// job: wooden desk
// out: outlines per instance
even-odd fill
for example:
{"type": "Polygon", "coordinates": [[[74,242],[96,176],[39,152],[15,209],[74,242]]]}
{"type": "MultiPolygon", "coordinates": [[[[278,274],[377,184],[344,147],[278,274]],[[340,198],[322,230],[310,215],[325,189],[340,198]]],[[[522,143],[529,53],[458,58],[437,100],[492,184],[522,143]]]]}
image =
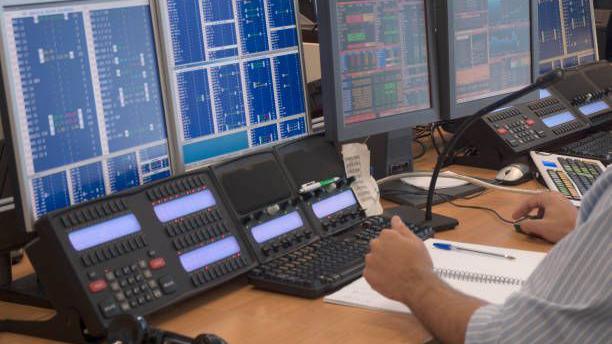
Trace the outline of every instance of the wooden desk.
{"type": "MultiPolygon", "coordinates": [[[[372,311],[326,304],[321,300],[308,300],[256,290],[247,284],[245,278],[240,278],[201,296],[174,306],[151,319],[152,325],[192,336],[205,332],[216,333],[232,343],[421,343],[431,337],[414,316],[372,311]]],[[[536,251],[547,251],[551,247],[547,243],[515,233],[510,225],[502,223],[491,214],[482,211],[457,208],[449,204],[435,206],[434,212],[458,218],[461,224],[454,230],[438,234],[437,238],[536,251]]],[[[470,201],[458,201],[464,204],[485,205],[496,209],[505,217],[509,218],[513,210],[524,196],[492,191],[470,201]]],[[[51,311],[0,303],[0,319],[43,319],[52,315],[51,311]]],[[[0,343],[53,343],[48,341],[10,334],[0,334],[0,343]]],[[[494,171],[455,166],[451,170],[467,174],[491,178],[495,175],[494,171]]],[[[422,170],[431,169],[435,156],[431,151],[416,163],[416,168],[422,170]]],[[[31,272],[31,267],[27,261],[15,267],[15,276],[19,277],[31,272]]],[[[535,189],[538,185],[532,181],[521,186],[535,189]]],[[[393,206],[389,202],[384,206],[393,206]]]]}

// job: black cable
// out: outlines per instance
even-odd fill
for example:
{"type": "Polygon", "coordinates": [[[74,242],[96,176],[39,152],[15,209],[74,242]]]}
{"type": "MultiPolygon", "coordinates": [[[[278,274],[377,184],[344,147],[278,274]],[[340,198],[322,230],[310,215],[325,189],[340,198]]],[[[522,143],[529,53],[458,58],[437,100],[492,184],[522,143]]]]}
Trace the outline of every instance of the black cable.
{"type": "MultiPolygon", "coordinates": [[[[461,208],[469,209],[486,211],[491,213],[504,223],[512,225],[522,221],[521,219],[515,221],[506,219],[494,209],[482,206],[469,205],[457,204],[453,198],[467,200],[471,200],[481,196],[485,194],[489,190],[484,190],[480,192],[475,194],[462,197],[455,197],[455,196],[438,192],[434,192],[434,195],[438,196],[450,204],[456,207],[461,208]]],[[[385,189],[384,192],[386,194],[406,194],[421,195],[426,196],[426,191],[407,192],[406,190],[396,189],[385,189]]]]}
{"type": "Polygon", "coordinates": [[[438,147],[437,142],[436,142],[434,133],[432,131],[432,134],[430,136],[432,144],[433,147],[437,154],[438,155],[442,154],[441,153],[439,148],[438,147]]]}
{"type": "Polygon", "coordinates": [[[436,125],[436,130],[438,133],[444,145],[448,144],[447,143],[446,138],[445,140],[444,135],[441,129],[441,127],[440,125],[436,125]]]}
{"type": "Polygon", "coordinates": [[[413,157],[413,160],[417,160],[421,158],[426,154],[427,150],[427,148],[425,144],[417,139],[416,139],[412,141],[416,143],[421,147],[421,151],[418,154],[413,157]]]}

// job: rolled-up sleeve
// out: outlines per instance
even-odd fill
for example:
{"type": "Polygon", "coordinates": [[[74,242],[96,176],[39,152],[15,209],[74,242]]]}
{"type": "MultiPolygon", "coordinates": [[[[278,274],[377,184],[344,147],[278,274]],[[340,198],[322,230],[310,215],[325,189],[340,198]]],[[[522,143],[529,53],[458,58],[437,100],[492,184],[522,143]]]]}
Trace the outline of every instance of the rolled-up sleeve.
{"type": "Polygon", "coordinates": [[[465,343],[600,343],[609,342],[612,337],[612,234],[610,228],[612,221],[612,169],[608,169],[606,173],[592,189],[583,201],[580,218],[576,229],[556,245],[534,272],[520,291],[513,294],[501,305],[486,305],[473,312],[467,327],[465,343]]]}
{"type": "Polygon", "coordinates": [[[503,307],[502,305],[488,305],[480,308],[472,315],[468,326],[465,343],[486,343],[495,342],[500,336],[502,326],[499,313],[500,313],[503,307]]]}

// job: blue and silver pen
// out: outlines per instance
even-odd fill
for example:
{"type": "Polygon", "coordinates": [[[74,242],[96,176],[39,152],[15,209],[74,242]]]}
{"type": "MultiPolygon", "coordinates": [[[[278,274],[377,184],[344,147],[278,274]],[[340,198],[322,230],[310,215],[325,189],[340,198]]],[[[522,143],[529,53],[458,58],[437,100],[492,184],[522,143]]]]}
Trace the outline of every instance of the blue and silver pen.
{"type": "Polygon", "coordinates": [[[436,248],[449,251],[452,250],[464,251],[476,253],[493,256],[507,259],[512,260],[517,259],[514,257],[509,255],[497,253],[478,250],[461,247],[454,245],[442,243],[433,243],[433,246],[436,248]]]}

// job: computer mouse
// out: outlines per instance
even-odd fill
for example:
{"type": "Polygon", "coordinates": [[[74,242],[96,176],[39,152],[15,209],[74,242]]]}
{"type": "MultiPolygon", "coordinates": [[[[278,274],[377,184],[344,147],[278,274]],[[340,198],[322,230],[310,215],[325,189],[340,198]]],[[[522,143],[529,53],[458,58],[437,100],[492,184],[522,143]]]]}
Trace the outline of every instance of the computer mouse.
{"type": "Polygon", "coordinates": [[[514,163],[501,169],[498,173],[495,180],[504,185],[515,185],[523,183],[531,178],[531,170],[529,166],[525,164],[521,163],[514,163]]]}

